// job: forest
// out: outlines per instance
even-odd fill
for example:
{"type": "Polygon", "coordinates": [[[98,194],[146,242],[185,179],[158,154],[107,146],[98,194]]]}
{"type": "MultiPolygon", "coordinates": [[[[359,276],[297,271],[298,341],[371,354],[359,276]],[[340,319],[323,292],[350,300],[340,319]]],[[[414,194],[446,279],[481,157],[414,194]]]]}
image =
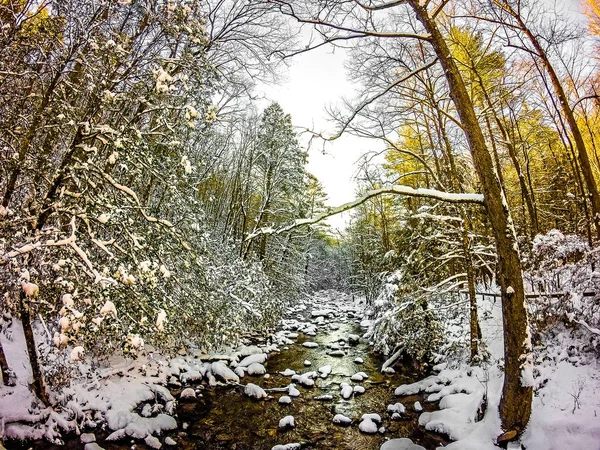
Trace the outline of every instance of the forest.
{"type": "Polygon", "coordinates": [[[600,0],[15,0],[0,0],[0,448],[145,449],[382,449],[600,449],[600,189],[600,0]],[[345,74],[357,92],[328,109],[329,131],[300,126],[277,100],[260,95],[261,87],[281,84],[291,64],[324,49],[346,55],[345,74]],[[325,183],[308,170],[311,158],[348,135],[366,144],[355,166],[352,202],[332,204],[325,183]],[[348,218],[343,229],[334,230],[329,221],[342,212],[348,218]]]}

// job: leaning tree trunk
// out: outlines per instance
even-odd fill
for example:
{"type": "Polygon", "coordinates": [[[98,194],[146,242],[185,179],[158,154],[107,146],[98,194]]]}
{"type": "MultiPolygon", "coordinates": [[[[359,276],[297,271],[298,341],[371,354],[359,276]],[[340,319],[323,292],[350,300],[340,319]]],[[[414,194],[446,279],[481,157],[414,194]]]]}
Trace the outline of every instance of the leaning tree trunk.
{"type": "Polygon", "coordinates": [[[33,380],[32,386],[34,392],[40,401],[41,401],[46,405],[50,405],[45,382],[39,362],[35,342],[34,335],[31,323],[30,307],[28,299],[22,291],[20,297],[20,312],[27,350],[31,367],[33,380]]]}
{"type": "Polygon", "coordinates": [[[450,95],[456,107],[468,141],[475,168],[482,186],[485,204],[490,220],[495,241],[498,260],[498,280],[501,290],[504,332],[505,374],[500,409],[502,428],[506,431],[505,436],[515,436],[524,430],[530,418],[532,399],[532,388],[521,384],[521,367],[524,357],[528,357],[531,352],[528,325],[528,319],[524,301],[524,290],[521,265],[513,224],[505,197],[494,169],[492,159],[486,145],[484,136],[472,103],[459,70],[437,25],[426,9],[415,0],[411,0],[411,4],[419,20],[431,37],[430,41],[443,67],[450,91],[450,95]]]}
{"type": "Polygon", "coordinates": [[[0,339],[0,368],[2,379],[3,385],[11,385],[11,373],[8,365],[3,346],[0,339]]]}

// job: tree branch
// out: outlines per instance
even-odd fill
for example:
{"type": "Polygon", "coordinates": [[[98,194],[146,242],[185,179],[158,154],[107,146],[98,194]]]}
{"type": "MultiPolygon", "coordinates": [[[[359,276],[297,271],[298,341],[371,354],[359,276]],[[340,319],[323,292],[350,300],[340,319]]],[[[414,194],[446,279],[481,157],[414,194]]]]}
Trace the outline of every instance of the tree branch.
{"type": "Polygon", "coordinates": [[[430,189],[418,188],[416,189],[409,186],[399,185],[392,185],[366,192],[363,196],[337,207],[330,207],[323,213],[311,218],[298,219],[289,225],[276,229],[270,227],[257,230],[245,238],[245,242],[251,240],[260,235],[265,235],[280,234],[294,229],[301,226],[316,224],[327,218],[344,212],[352,209],[364,203],[374,197],[385,194],[404,195],[414,197],[429,198],[451,203],[462,204],[468,203],[484,205],[484,198],[482,194],[456,193],[451,193],[430,189]]]}

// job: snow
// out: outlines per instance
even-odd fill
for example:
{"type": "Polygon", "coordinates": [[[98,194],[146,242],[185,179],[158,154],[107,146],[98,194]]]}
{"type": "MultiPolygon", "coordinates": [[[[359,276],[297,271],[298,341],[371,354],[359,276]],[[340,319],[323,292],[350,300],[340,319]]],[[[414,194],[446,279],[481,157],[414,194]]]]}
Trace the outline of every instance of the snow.
{"type": "Polygon", "coordinates": [[[265,367],[261,364],[257,362],[252,362],[247,368],[247,374],[253,376],[259,375],[263,375],[267,372],[266,371],[265,367]]]}
{"type": "Polygon", "coordinates": [[[290,443],[286,444],[283,444],[277,445],[271,448],[271,450],[298,450],[302,447],[300,443],[290,443]]]}
{"type": "Polygon", "coordinates": [[[261,364],[261,365],[265,363],[268,357],[268,355],[264,353],[256,353],[251,355],[247,356],[238,363],[237,366],[242,367],[247,367],[253,364],[261,364]]]}
{"type": "Polygon", "coordinates": [[[423,447],[413,443],[410,439],[406,438],[400,438],[398,439],[392,439],[384,443],[380,448],[380,450],[427,450],[423,447]]]}
{"type": "Polygon", "coordinates": [[[350,425],[352,423],[352,419],[351,419],[347,417],[342,414],[337,414],[333,417],[332,422],[337,425],[346,426],[350,425]]]}
{"type": "Polygon", "coordinates": [[[283,395],[285,396],[281,396],[278,401],[279,404],[283,404],[285,405],[293,403],[291,397],[287,396],[283,395]]]}
{"type": "Polygon", "coordinates": [[[196,394],[193,388],[186,388],[181,392],[180,397],[180,399],[194,399],[196,398],[196,394]]]}
{"type": "Polygon", "coordinates": [[[288,395],[291,397],[299,397],[300,395],[300,391],[296,388],[294,384],[290,384],[288,388],[288,395]]]}
{"type": "Polygon", "coordinates": [[[351,398],[354,392],[353,387],[346,383],[341,383],[340,385],[342,398],[347,399],[351,398]]]}
{"type": "Polygon", "coordinates": [[[388,413],[392,413],[391,414],[395,413],[402,414],[406,412],[405,406],[401,403],[394,403],[396,404],[392,404],[388,405],[387,409],[388,413]]]}
{"type": "Polygon", "coordinates": [[[249,397],[256,399],[260,399],[267,398],[268,396],[266,392],[261,387],[257,385],[252,383],[248,383],[245,387],[244,390],[244,394],[249,397]]]}
{"type": "Polygon", "coordinates": [[[364,362],[364,360],[360,357],[356,357],[353,362],[357,364],[363,364],[364,362]]]}
{"type": "Polygon", "coordinates": [[[315,372],[310,372],[310,373],[299,375],[293,375],[292,380],[305,387],[310,387],[314,386],[315,382],[313,379],[314,373],[315,372]]]}
{"type": "Polygon", "coordinates": [[[293,416],[289,415],[281,419],[279,422],[278,428],[280,429],[284,429],[295,428],[295,420],[293,416]]]}
{"type": "Polygon", "coordinates": [[[226,382],[239,382],[240,380],[237,374],[236,374],[228,367],[223,363],[219,361],[211,363],[210,369],[211,373],[216,377],[221,379],[226,382]]]}
{"type": "Polygon", "coordinates": [[[145,442],[147,446],[153,449],[160,449],[162,446],[160,440],[156,437],[150,435],[145,438],[145,442]]]}
{"type": "Polygon", "coordinates": [[[364,433],[371,434],[377,433],[379,430],[379,425],[377,425],[381,423],[381,417],[375,413],[370,414],[362,414],[361,421],[359,425],[359,430],[364,433]]]}
{"type": "Polygon", "coordinates": [[[282,372],[278,372],[283,376],[288,377],[290,377],[296,374],[296,371],[292,370],[288,368],[284,371],[282,372]]]}
{"type": "Polygon", "coordinates": [[[307,341],[309,342],[305,342],[302,344],[304,347],[311,348],[316,348],[320,345],[318,343],[307,341]]]}
{"type": "Polygon", "coordinates": [[[418,412],[424,411],[423,410],[421,403],[418,401],[417,400],[414,404],[414,410],[418,412]]]}
{"type": "Polygon", "coordinates": [[[109,314],[113,314],[116,319],[117,315],[117,311],[115,306],[113,302],[109,300],[107,300],[104,304],[100,311],[100,315],[104,317],[108,315],[109,314]]]}
{"type": "Polygon", "coordinates": [[[322,378],[326,378],[332,372],[332,368],[331,365],[326,365],[324,366],[319,368],[318,371],[320,375],[322,378]]]}
{"type": "Polygon", "coordinates": [[[367,374],[364,372],[358,372],[353,375],[352,374],[351,380],[357,382],[361,382],[369,378],[367,374]]]}
{"type": "Polygon", "coordinates": [[[365,389],[363,386],[355,385],[353,388],[354,395],[355,394],[364,394],[366,390],[365,389]]]}

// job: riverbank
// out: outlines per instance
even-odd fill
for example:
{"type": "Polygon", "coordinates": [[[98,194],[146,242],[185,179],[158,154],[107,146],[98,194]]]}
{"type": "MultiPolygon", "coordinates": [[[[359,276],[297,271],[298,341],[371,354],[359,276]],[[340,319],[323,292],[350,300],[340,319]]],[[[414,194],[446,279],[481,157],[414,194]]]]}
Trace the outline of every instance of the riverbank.
{"type": "Polygon", "coordinates": [[[9,448],[28,448],[32,441],[18,442],[22,438],[33,438],[35,449],[84,448],[78,433],[93,432],[98,446],[107,449],[126,449],[135,443],[136,448],[157,448],[175,444],[179,448],[204,448],[269,449],[279,444],[296,442],[307,448],[377,448],[391,437],[409,437],[429,450],[447,441],[438,434],[425,431],[418,426],[419,410],[415,409],[415,401],[429,412],[436,409],[435,403],[426,403],[425,394],[409,395],[401,399],[394,397],[394,387],[416,381],[418,377],[407,364],[396,372],[384,375],[379,372],[383,361],[361,338],[362,305],[348,295],[328,292],[308,299],[289,312],[279,331],[269,336],[257,337],[235,349],[225,349],[219,354],[206,354],[194,348],[170,359],[147,350],[135,361],[113,362],[110,369],[91,371],[54,396],[60,406],[52,410],[46,409],[30,410],[32,399],[23,398],[23,386],[16,386],[12,395],[4,392],[0,405],[5,423],[4,431],[9,448]],[[367,433],[359,429],[363,414],[378,414],[380,418],[374,433],[367,433]],[[244,393],[248,384],[256,385],[265,391],[264,398],[252,398],[244,393]],[[296,426],[282,431],[278,422],[286,416],[294,416],[296,426]],[[405,411],[395,416],[386,409],[401,400],[405,411]],[[343,427],[332,422],[336,415],[347,417],[351,423],[343,427]],[[19,408],[13,408],[7,403],[18,391],[21,395],[19,408]],[[343,385],[352,387],[349,395],[343,392],[343,385]],[[290,404],[280,403],[283,396],[290,398],[290,404]],[[361,372],[369,378],[359,377],[355,376],[361,372]]]}

